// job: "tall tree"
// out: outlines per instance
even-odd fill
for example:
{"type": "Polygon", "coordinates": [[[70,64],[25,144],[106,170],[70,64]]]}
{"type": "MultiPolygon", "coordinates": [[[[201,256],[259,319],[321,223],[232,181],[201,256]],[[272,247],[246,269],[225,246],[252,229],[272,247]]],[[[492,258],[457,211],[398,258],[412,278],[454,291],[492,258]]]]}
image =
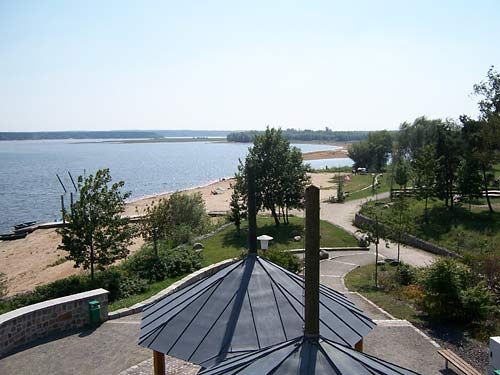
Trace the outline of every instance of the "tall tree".
{"type": "Polygon", "coordinates": [[[467,197],[469,205],[469,211],[471,208],[471,203],[474,198],[480,198],[482,191],[483,181],[480,172],[480,168],[478,163],[476,159],[470,155],[466,154],[464,159],[461,160],[458,170],[457,175],[457,188],[459,193],[463,196],[467,197]]]}
{"type": "Polygon", "coordinates": [[[351,144],[348,150],[348,155],[355,163],[354,167],[364,167],[376,172],[381,171],[387,163],[390,154],[392,150],[392,137],[390,132],[385,130],[381,131],[370,132],[367,139],[362,141],[351,144]]]}
{"type": "Polygon", "coordinates": [[[451,121],[447,121],[437,125],[436,154],[437,167],[436,170],[436,197],[445,201],[445,207],[453,207],[454,203],[453,196],[459,163],[463,148],[463,144],[459,127],[451,121]]]}
{"type": "Polygon", "coordinates": [[[132,243],[133,230],[129,223],[129,219],[123,216],[125,201],[129,196],[129,192],[124,193],[120,191],[124,184],[123,180],[112,184],[112,179],[108,169],[103,169],[88,177],[78,176],[79,199],[73,204],[69,213],[65,217],[67,224],[57,231],[62,237],[62,242],[58,248],[69,252],[67,259],[75,261],[75,267],[83,266],[84,270],[90,268],[92,280],[94,277],[94,268],[101,269],[128,255],[128,246],[132,243]]]}
{"type": "Polygon", "coordinates": [[[480,112],[479,120],[474,120],[465,115],[460,118],[463,125],[463,134],[468,154],[475,159],[479,166],[483,181],[484,194],[487,200],[490,214],[493,210],[489,194],[489,189],[494,166],[500,159],[500,74],[491,67],[487,74],[487,80],[474,85],[474,93],[481,98],[478,104],[480,112]]]}
{"type": "Polygon", "coordinates": [[[239,172],[236,176],[238,192],[242,197],[246,197],[245,188],[246,168],[250,163],[255,170],[256,203],[257,209],[265,209],[270,211],[277,226],[282,219],[284,224],[288,222],[288,213],[290,209],[302,207],[302,199],[306,186],[311,179],[307,176],[307,168],[303,163],[302,155],[299,149],[290,146],[289,142],[283,137],[281,130],[268,127],[263,135],[256,135],[253,146],[249,148],[249,152],[243,164],[240,160],[239,172]]]}
{"type": "Polygon", "coordinates": [[[421,200],[425,200],[425,206],[424,217],[426,224],[428,221],[428,200],[434,196],[436,170],[437,166],[435,147],[431,144],[422,147],[413,162],[413,170],[415,178],[414,185],[416,193],[417,199],[421,200]]]}

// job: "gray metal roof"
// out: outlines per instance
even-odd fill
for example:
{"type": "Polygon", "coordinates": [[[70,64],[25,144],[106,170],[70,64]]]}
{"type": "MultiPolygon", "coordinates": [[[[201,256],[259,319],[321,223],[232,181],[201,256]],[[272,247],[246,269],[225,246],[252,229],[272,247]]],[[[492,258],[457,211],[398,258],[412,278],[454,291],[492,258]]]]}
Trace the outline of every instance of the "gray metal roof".
{"type": "MultiPolygon", "coordinates": [[[[244,352],[265,348],[303,335],[303,301],[304,279],[252,253],[244,259],[228,266],[218,272],[172,294],[150,305],[144,310],[139,341],[140,345],[175,357],[208,367],[218,363],[227,357],[244,352]]],[[[352,347],[376,325],[342,294],[325,286],[320,286],[320,331],[323,336],[332,341],[352,347]]]]}
{"type": "Polygon", "coordinates": [[[323,374],[350,375],[419,375],[412,371],[357,351],[353,349],[330,341],[321,337],[317,339],[300,337],[289,341],[260,350],[239,355],[226,360],[216,366],[200,372],[199,375],[217,375],[224,374],[253,375],[257,374],[261,375],[272,374],[302,375],[323,374]]]}

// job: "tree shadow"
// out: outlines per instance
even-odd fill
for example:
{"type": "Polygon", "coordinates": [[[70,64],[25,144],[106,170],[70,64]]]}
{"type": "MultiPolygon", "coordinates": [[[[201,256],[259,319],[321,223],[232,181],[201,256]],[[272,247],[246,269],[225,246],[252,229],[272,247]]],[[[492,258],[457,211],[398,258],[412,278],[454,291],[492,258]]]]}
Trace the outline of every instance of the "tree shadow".
{"type": "MultiPolygon", "coordinates": [[[[258,227],[257,232],[257,236],[265,234],[273,237],[271,245],[280,245],[290,247],[290,248],[302,246],[302,242],[295,242],[293,238],[296,235],[303,236],[304,226],[295,223],[291,223],[287,225],[281,224],[277,226],[273,224],[265,224],[258,227]]],[[[247,248],[247,226],[241,228],[240,233],[233,231],[229,231],[225,233],[222,239],[222,245],[226,247],[247,248]]]]}

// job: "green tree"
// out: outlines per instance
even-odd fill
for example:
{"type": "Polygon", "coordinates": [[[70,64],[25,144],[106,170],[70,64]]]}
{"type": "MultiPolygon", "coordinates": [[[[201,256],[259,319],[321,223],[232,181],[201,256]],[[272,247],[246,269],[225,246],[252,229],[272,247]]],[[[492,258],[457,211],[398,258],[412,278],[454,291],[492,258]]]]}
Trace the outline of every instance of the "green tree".
{"type": "Polygon", "coordinates": [[[483,181],[479,172],[480,170],[479,164],[475,158],[471,156],[466,154],[465,158],[461,160],[458,168],[457,175],[457,188],[460,195],[467,197],[469,205],[469,210],[471,210],[471,204],[472,200],[481,196],[482,191],[483,181]]]}
{"type": "Polygon", "coordinates": [[[364,224],[362,230],[356,231],[362,234],[363,243],[367,244],[371,244],[375,245],[375,287],[378,288],[378,272],[379,250],[379,244],[383,239],[388,247],[389,244],[387,239],[389,234],[385,226],[379,222],[378,215],[375,213],[374,217],[370,223],[364,224]]]}
{"type": "Polygon", "coordinates": [[[401,155],[411,160],[415,159],[423,147],[430,144],[435,144],[437,137],[438,127],[442,124],[442,120],[438,119],[428,119],[425,117],[419,117],[412,122],[414,123],[406,123],[401,124],[399,133],[398,134],[398,148],[401,155]]]}
{"type": "Polygon", "coordinates": [[[447,121],[438,125],[437,129],[436,152],[436,159],[437,163],[436,170],[436,177],[435,194],[437,198],[444,200],[446,207],[453,207],[454,203],[453,197],[455,188],[458,168],[460,161],[460,155],[462,154],[463,146],[460,130],[456,124],[450,121],[447,121]]]}
{"type": "Polygon", "coordinates": [[[246,167],[251,164],[255,171],[256,201],[257,209],[265,209],[270,211],[277,226],[282,219],[285,225],[288,221],[288,210],[296,208],[302,208],[302,199],[306,186],[310,180],[307,174],[307,168],[303,163],[302,155],[299,149],[290,146],[289,142],[283,137],[281,130],[268,127],[263,135],[255,135],[254,144],[250,148],[244,164],[240,161],[239,172],[236,176],[237,182],[236,187],[239,191],[240,196],[246,201],[246,167]]]}
{"type": "Polygon", "coordinates": [[[362,141],[351,144],[348,150],[348,155],[354,162],[354,168],[363,167],[378,172],[382,170],[385,166],[387,164],[388,158],[392,150],[392,137],[390,132],[385,130],[383,131],[370,132],[367,139],[362,141]]]}
{"type": "Polygon", "coordinates": [[[396,164],[394,174],[394,180],[400,187],[401,188],[406,188],[407,185],[409,180],[410,174],[408,163],[403,159],[400,159],[398,163],[396,164]]]}
{"type": "Polygon", "coordinates": [[[94,278],[94,267],[101,270],[118,260],[126,257],[129,253],[128,246],[132,243],[133,231],[128,218],[123,216],[125,201],[129,196],[130,192],[122,193],[121,189],[124,185],[123,181],[112,183],[112,179],[108,169],[97,170],[96,175],[78,176],[78,185],[79,197],[73,204],[69,213],[65,217],[67,224],[57,231],[62,237],[62,242],[58,248],[69,252],[67,259],[75,261],[75,267],[90,268],[92,281],[94,278]]]}
{"type": "Polygon", "coordinates": [[[474,93],[482,98],[478,104],[480,112],[479,120],[474,120],[465,115],[460,118],[463,125],[463,134],[467,152],[470,157],[474,158],[479,166],[483,181],[484,196],[486,197],[490,213],[494,213],[490,198],[489,189],[492,179],[494,165],[500,160],[500,74],[491,67],[487,74],[487,80],[475,85],[474,86],[474,93]]]}
{"type": "Polygon", "coordinates": [[[176,192],[167,198],[163,198],[147,207],[145,213],[145,218],[141,224],[141,234],[146,241],[151,241],[156,239],[168,242],[168,246],[175,247],[191,240],[193,236],[202,234],[208,225],[208,218],[203,199],[200,193],[192,194],[184,194],[176,192]]]}
{"type": "MultiPolygon", "coordinates": [[[[246,207],[244,202],[244,198],[241,194],[241,190],[245,190],[241,187],[237,186],[233,186],[233,192],[231,196],[229,220],[234,223],[237,229],[238,233],[240,232],[241,224],[242,220],[246,217],[246,207]]],[[[237,175],[236,181],[236,185],[242,181],[241,176],[237,175]]]]}
{"type": "Polygon", "coordinates": [[[391,226],[393,233],[392,238],[396,239],[397,245],[397,260],[399,266],[400,260],[400,246],[402,242],[402,238],[405,233],[407,233],[410,227],[411,219],[408,213],[408,209],[409,205],[404,195],[400,195],[394,203],[394,210],[396,213],[396,221],[395,225],[391,226]]]}
{"type": "Polygon", "coordinates": [[[413,161],[413,170],[415,178],[414,184],[417,200],[425,200],[425,206],[424,217],[426,224],[428,221],[428,200],[434,196],[435,192],[435,180],[437,164],[435,149],[434,145],[429,144],[421,148],[417,156],[413,161]]]}

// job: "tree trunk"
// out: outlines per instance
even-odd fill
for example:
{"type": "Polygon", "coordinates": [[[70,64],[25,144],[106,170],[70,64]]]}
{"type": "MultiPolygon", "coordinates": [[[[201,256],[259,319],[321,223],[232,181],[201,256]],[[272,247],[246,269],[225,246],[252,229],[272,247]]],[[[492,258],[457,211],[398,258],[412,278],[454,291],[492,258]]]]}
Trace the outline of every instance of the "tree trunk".
{"type": "Polygon", "coordinates": [[[492,207],[489,195],[488,187],[488,183],[486,174],[486,170],[484,167],[482,168],[484,185],[485,190],[485,194],[487,201],[489,209],[489,212],[492,213],[494,212],[492,207]]]}
{"type": "Polygon", "coordinates": [[[426,225],[428,222],[428,212],[427,214],[428,208],[428,198],[426,195],[425,201],[424,218],[426,225]]]}
{"type": "Polygon", "coordinates": [[[375,288],[378,289],[378,243],[375,244],[376,250],[376,255],[375,272],[375,288]]]}
{"type": "Polygon", "coordinates": [[[280,225],[280,222],[276,212],[276,208],[274,207],[270,209],[275,222],[275,225],[278,226],[280,225]]]}
{"type": "Polygon", "coordinates": [[[94,255],[94,251],[93,242],[91,242],[90,245],[90,260],[91,276],[91,280],[94,281],[94,260],[95,262],[94,255]]]}

